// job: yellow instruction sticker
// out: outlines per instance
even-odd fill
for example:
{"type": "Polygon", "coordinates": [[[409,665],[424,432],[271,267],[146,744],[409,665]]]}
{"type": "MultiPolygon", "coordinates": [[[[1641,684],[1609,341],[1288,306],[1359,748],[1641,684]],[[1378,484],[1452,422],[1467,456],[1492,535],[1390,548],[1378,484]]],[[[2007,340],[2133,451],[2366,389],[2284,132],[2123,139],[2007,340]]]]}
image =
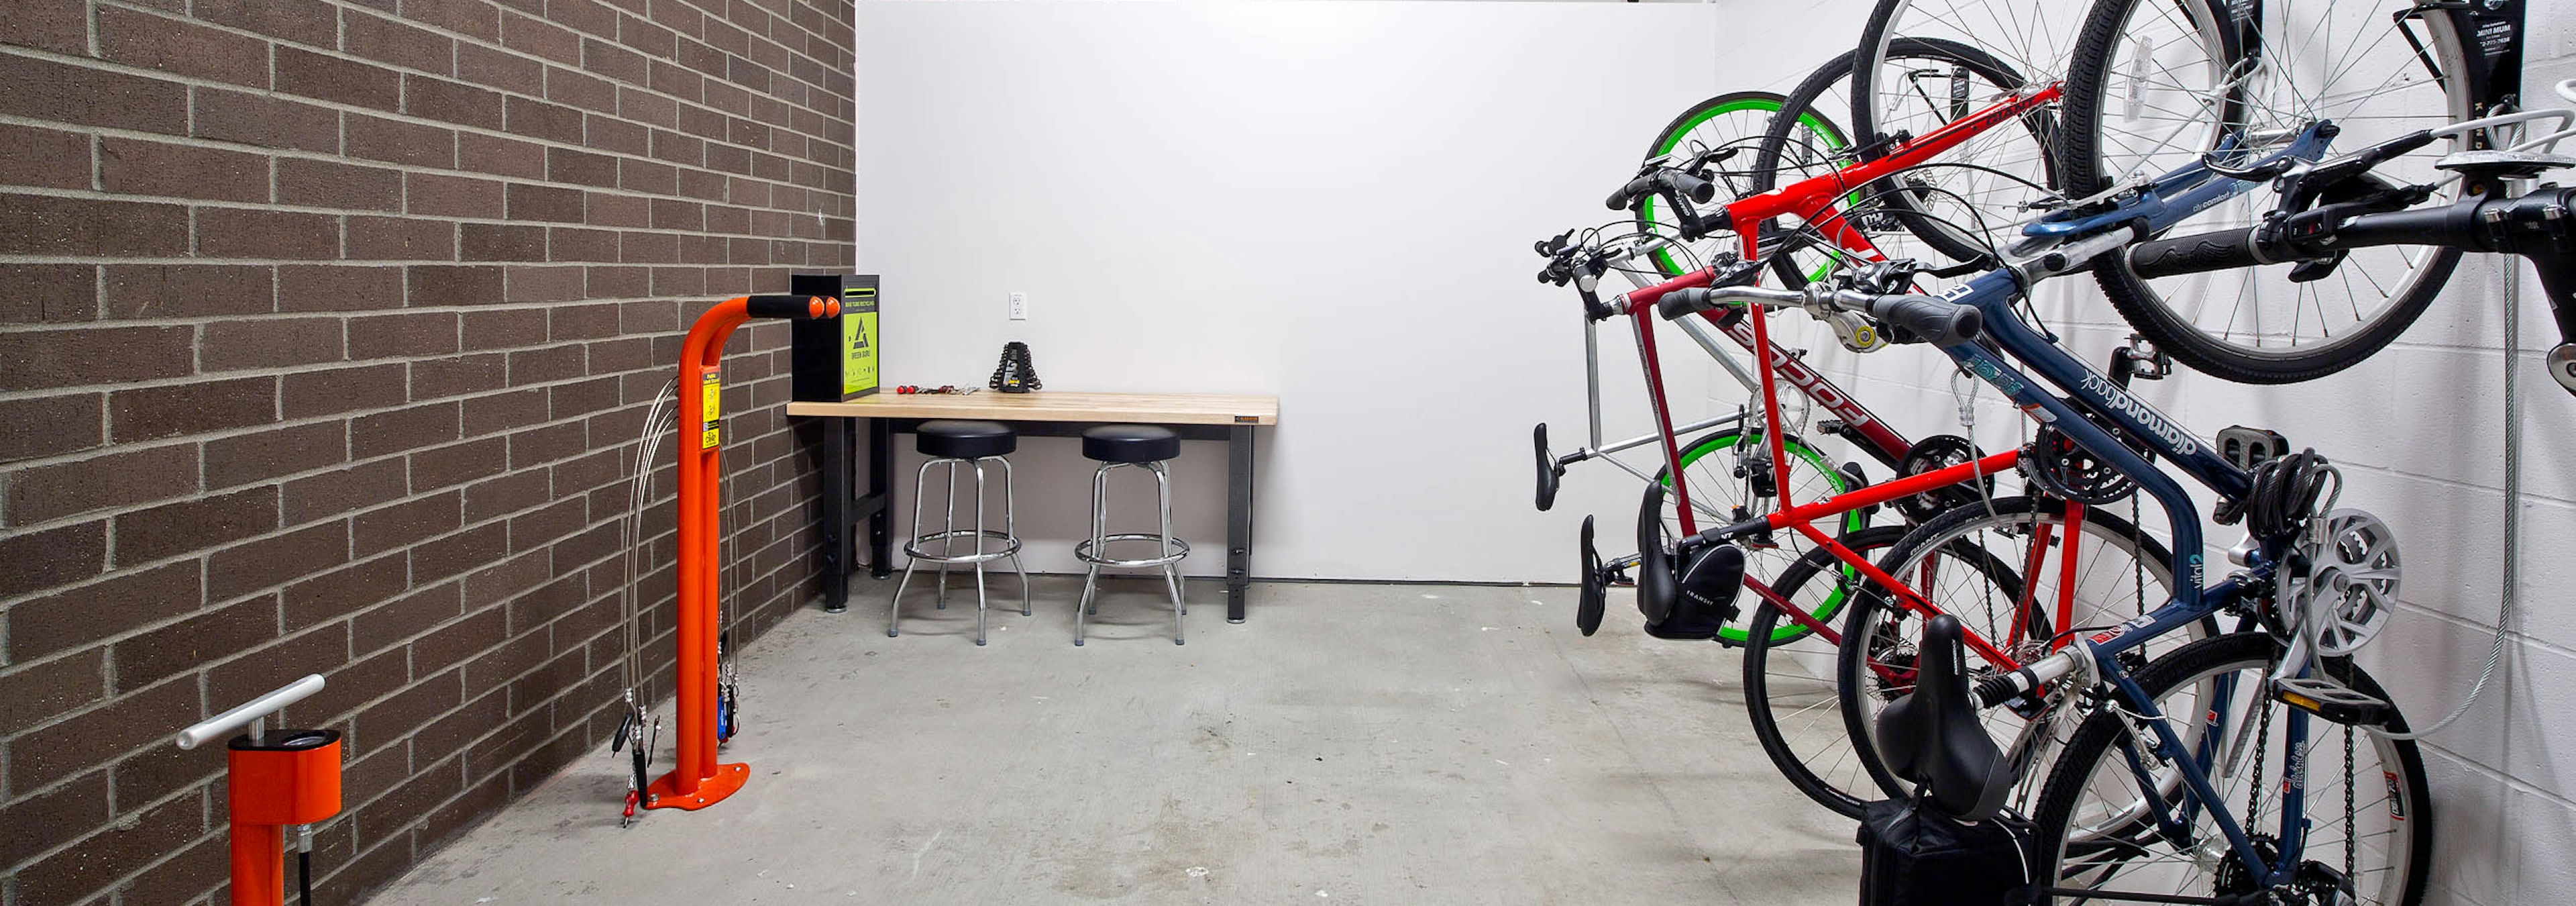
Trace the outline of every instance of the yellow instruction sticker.
{"type": "Polygon", "coordinates": [[[717,447],[720,442],[720,399],[721,395],[720,374],[708,373],[702,377],[702,408],[704,422],[700,448],[707,449],[717,447]]]}

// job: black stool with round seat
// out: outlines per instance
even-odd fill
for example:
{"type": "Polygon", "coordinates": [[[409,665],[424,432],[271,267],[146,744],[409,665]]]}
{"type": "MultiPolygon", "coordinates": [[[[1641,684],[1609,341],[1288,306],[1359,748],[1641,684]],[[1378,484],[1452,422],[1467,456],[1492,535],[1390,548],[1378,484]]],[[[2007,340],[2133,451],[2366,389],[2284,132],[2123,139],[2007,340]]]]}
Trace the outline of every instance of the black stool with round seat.
{"type": "Polygon", "coordinates": [[[1189,544],[1172,536],[1171,495],[1165,461],[1177,457],[1181,442],[1175,432],[1163,427],[1124,424],[1095,426],[1082,432],[1084,456],[1103,463],[1096,472],[1092,492],[1090,539],[1076,544],[1075,557],[1087,564],[1085,587],[1077,611],[1075,645],[1084,645],[1085,616],[1096,612],[1095,596],[1100,570],[1104,567],[1123,569],[1155,568],[1162,572],[1171,595],[1175,622],[1175,644],[1185,643],[1181,620],[1186,611],[1177,563],[1189,554],[1189,544]],[[1160,527],[1156,533],[1112,533],[1107,530],[1106,493],[1109,473],[1124,466],[1151,471],[1156,481],[1160,527]],[[1109,557],[1108,547],[1113,544],[1134,544],[1153,543],[1150,554],[1129,558],[1109,557]]]}
{"type": "Polygon", "coordinates": [[[933,420],[920,423],[916,429],[918,451],[926,457],[917,474],[912,535],[902,546],[910,561],[889,605],[888,636],[898,636],[900,600],[916,567],[925,561],[939,565],[937,608],[944,609],[949,565],[971,564],[976,576],[979,612],[976,645],[986,644],[984,563],[1009,557],[1023,584],[1023,615],[1031,614],[1027,574],[1017,555],[1023,545],[1015,535],[1012,471],[1006,456],[1016,450],[1017,434],[1005,424],[983,421],[933,420]],[[947,488],[944,522],[941,531],[922,533],[921,518],[927,472],[935,465],[944,465],[947,488]],[[995,530],[985,528],[985,463],[1000,464],[1004,528],[995,530]],[[974,520],[970,528],[958,528],[955,511],[959,464],[971,465],[975,482],[974,520]],[[968,550],[959,551],[959,541],[968,541],[968,550]],[[939,552],[928,551],[935,541],[939,552]]]}

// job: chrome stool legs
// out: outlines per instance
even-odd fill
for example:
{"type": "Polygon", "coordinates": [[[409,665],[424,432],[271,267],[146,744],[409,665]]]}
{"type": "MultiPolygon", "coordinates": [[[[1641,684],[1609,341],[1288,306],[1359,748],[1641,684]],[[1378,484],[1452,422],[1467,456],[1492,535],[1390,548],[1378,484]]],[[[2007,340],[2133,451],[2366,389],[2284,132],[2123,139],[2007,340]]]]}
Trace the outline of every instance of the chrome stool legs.
{"type": "Polygon", "coordinates": [[[1181,617],[1186,614],[1182,581],[1176,564],[1189,554],[1189,544],[1172,536],[1171,498],[1168,475],[1162,462],[1130,463],[1104,463],[1096,472],[1092,490],[1090,539],[1076,544],[1075,557],[1087,564],[1084,589],[1077,610],[1075,645],[1084,645],[1086,616],[1096,613],[1095,593],[1101,568],[1159,568],[1171,594],[1175,625],[1175,644],[1185,644],[1181,617]],[[1156,480],[1160,526],[1159,533],[1108,533],[1105,505],[1107,479],[1113,468],[1134,467],[1152,472],[1156,480]],[[1158,546],[1158,555],[1131,559],[1111,558],[1106,551],[1110,543],[1154,541],[1158,546]]]}
{"type": "Polygon", "coordinates": [[[944,610],[949,565],[972,565],[978,597],[978,627],[976,645],[987,644],[985,562],[1008,557],[1021,579],[1023,595],[1022,615],[1032,614],[1028,576],[1018,555],[1022,544],[1015,534],[1015,505],[1012,467],[1006,458],[996,456],[973,459],[933,458],[923,462],[916,476],[912,536],[902,545],[909,562],[889,605],[887,635],[898,636],[900,601],[916,568],[926,561],[938,566],[936,606],[944,610]],[[926,474],[935,465],[945,466],[948,491],[942,530],[925,534],[921,532],[926,474]],[[986,462],[1000,464],[1004,509],[1004,529],[987,529],[985,519],[986,462]],[[954,511],[959,463],[971,465],[975,481],[974,518],[970,528],[958,529],[954,511]],[[971,540],[971,550],[962,554],[955,548],[958,540],[971,540]],[[940,549],[936,554],[927,549],[934,540],[940,549]]]}

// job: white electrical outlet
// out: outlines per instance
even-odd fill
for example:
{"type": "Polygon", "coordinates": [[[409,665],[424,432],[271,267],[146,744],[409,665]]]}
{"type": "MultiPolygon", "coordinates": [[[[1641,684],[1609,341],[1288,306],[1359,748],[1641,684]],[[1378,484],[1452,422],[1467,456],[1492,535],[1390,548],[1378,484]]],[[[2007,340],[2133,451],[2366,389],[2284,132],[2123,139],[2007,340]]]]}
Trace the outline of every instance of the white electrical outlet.
{"type": "Polygon", "coordinates": [[[1008,294],[1009,304],[1009,319],[1014,320],[1026,320],[1028,316],[1027,294],[1023,292],[1012,292],[1008,294]]]}

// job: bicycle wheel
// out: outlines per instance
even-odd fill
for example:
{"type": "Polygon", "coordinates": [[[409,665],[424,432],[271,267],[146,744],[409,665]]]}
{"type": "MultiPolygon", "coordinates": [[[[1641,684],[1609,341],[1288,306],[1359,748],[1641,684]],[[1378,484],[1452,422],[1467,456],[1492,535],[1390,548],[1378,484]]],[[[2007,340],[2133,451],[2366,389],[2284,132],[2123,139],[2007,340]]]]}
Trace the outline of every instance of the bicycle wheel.
{"type": "MultiPolygon", "coordinates": [[[[1968,261],[2010,243],[2029,203],[2049,194],[2055,182],[2049,145],[2050,115],[2043,111],[1973,136],[1944,155],[1945,161],[1914,167],[1834,196],[1837,211],[1887,258],[1912,258],[1936,265],[1968,261]]],[[[1938,93],[1919,89],[1882,106],[1880,118],[1920,134],[1973,111],[1972,106],[2022,87],[2024,78],[2009,65],[1972,46],[1940,39],[1896,38],[1883,51],[1914,82],[1938,82],[1938,93]]],[[[1783,109],[1800,111],[1799,120],[1775,116],[1756,156],[1751,190],[1762,192],[1787,183],[1828,174],[1860,162],[1855,148],[1821,141],[1792,123],[1850,109],[1855,53],[1846,53],[1813,72],[1785,98],[1783,109]]],[[[1805,218],[1784,218],[1777,271],[1790,287],[1821,277],[1848,256],[1843,248],[1806,227],[1805,218]]]]}
{"type": "MultiPolygon", "coordinates": [[[[2432,840],[2429,790],[2417,745],[2317,719],[2308,720],[2303,738],[2290,738],[2289,708],[2262,692],[2279,647],[2267,634],[2243,633],[2204,639],[2157,659],[2134,678],[2167,718],[2192,722],[2182,736],[2208,772],[2222,803],[2268,857],[2277,857],[2286,761],[2304,757],[2305,836],[2302,862],[2340,871],[2360,903],[2413,906],[2424,897],[2432,840]]],[[[2060,887],[2209,897],[2249,893],[2258,889],[2216,827],[2210,802],[2178,810],[2192,819],[2188,840],[2180,846],[2157,830],[2151,795],[2171,807],[2184,803],[2179,773],[2136,742],[2123,709],[2095,712],[2070,739],[2049,775],[2034,815],[2042,878],[2060,887]],[[2153,776],[2151,794],[2139,769],[2153,776]]],[[[2359,667],[2342,659],[2325,661],[2326,673],[2358,691],[2385,699],[2386,691],[2359,667]]],[[[2406,730],[2401,716],[2390,729],[2406,730]]]]}
{"type": "MultiPolygon", "coordinates": [[[[1963,625],[2024,664],[2053,650],[2052,641],[2074,630],[2110,627],[2163,605],[2173,598],[2169,555],[2163,544],[2139,531],[2131,519],[2091,506],[2082,513],[2082,540],[2070,565],[2065,554],[2067,503],[2019,495],[1963,505],[1918,526],[1877,562],[1879,567],[1921,593],[1932,606],[1959,618],[1963,625]]],[[[1887,703],[1911,691],[1924,619],[1895,603],[1886,590],[1870,584],[1852,597],[1837,663],[1842,710],[1861,763],[1889,796],[1908,796],[1911,787],[1886,769],[1875,740],[1876,716],[1887,703]]],[[[2071,727],[2033,727],[2011,709],[1996,708],[1980,715],[1988,730],[2008,752],[2018,745],[2038,746],[2034,759],[2044,757],[2071,727]]],[[[2179,646],[2189,638],[2178,636],[2169,642],[2151,643],[2147,655],[2179,646]]],[[[2027,783],[2011,800],[2025,808],[2036,787],[2027,783]]],[[[1982,676],[1995,668],[1977,657],[1972,673],[1982,676]]],[[[2203,623],[2193,633],[2214,632],[2214,624],[2203,623]]]]}
{"type": "MultiPolygon", "coordinates": [[[[1836,646],[1765,600],[1757,609],[1748,626],[1743,665],[1743,687],[1751,726],[1771,761],[1794,786],[1821,805],[1857,820],[1865,803],[1880,797],[1877,786],[1856,755],[1842,717],[1835,676],[1836,646]]],[[[1825,549],[1811,550],[1778,577],[1772,591],[1824,622],[1825,615],[1850,596],[1860,576],[1825,549]]],[[[1871,527],[1843,536],[1840,542],[1862,556],[1874,556],[1899,542],[1907,531],[1902,525],[1871,527]]]]}
{"type": "Polygon", "coordinates": [[[2063,79],[2090,0],[1880,0],[1864,27],[1855,54],[1849,112],[1854,134],[1864,145],[1901,131],[1924,134],[1926,122],[1909,113],[1929,106],[1950,111],[1940,122],[1966,115],[1977,99],[1954,90],[1943,73],[1927,71],[1897,51],[1902,39],[1926,40],[1978,49],[1983,57],[2008,69],[2020,79],[2013,87],[2045,85],[2063,79]]]}
{"type": "MultiPolygon", "coordinates": [[[[2470,116],[2469,80],[2456,77],[2470,63],[2451,13],[2436,11],[2417,19],[2391,17],[2418,5],[2408,0],[2321,3],[2233,1],[2234,15],[2198,4],[2100,0],[2086,23],[2068,79],[2061,153],[2070,195],[2087,196],[2189,165],[2227,142],[2232,154],[2262,155],[2321,119],[2341,127],[2330,148],[2347,151],[2470,116]]],[[[2428,245],[2355,249],[2326,275],[2297,274],[2288,264],[2144,280],[2111,263],[2095,268],[2096,277],[2122,317],[2160,348],[2195,369],[2239,383],[2279,383],[2307,380],[2347,368],[2383,347],[2420,316],[2452,272],[2461,252],[2428,245]]],[[[2256,225],[2281,199],[2268,180],[2252,190],[2196,214],[2168,233],[2186,235],[2256,225]]],[[[2466,146],[2454,139],[2439,141],[2379,166],[2370,177],[2384,186],[2441,183],[2444,200],[2457,200],[2461,185],[2431,167],[2437,157],[2466,146]]]]}
{"type": "MultiPolygon", "coordinates": [[[[1750,194],[1753,156],[1785,98],[1773,92],[1741,91],[1722,94],[1699,103],[1671,121],[1650,145],[1645,159],[1666,157],[1685,158],[1710,150],[1734,148],[1734,156],[1711,166],[1721,189],[1716,205],[1750,194]]],[[[1723,233],[1691,242],[1676,241],[1680,248],[1659,250],[1651,254],[1656,266],[1667,278],[1704,267],[1719,254],[1740,253],[1740,242],[1733,233],[1723,233]]],[[[1815,143],[1833,148],[1847,144],[1840,129],[1823,117],[1802,117],[1797,124],[1815,143]]],[[[1672,236],[1676,229],[1662,221],[1671,215],[1663,198],[1648,196],[1638,207],[1639,219],[1672,236]]]]}
{"type": "MultiPolygon", "coordinates": [[[[1781,496],[1768,465],[1769,449],[1761,433],[1728,429],[1709,433],[1684,445],[1679,458],[1699,529],[1738,522],[1777,510],[1781,496]]],[[[1792,435],[1783,444],[1791,459],[1789,498],[1801,502],[1819,500],[1849,489],[1849,481],[1823,453],[1792,435]]],[[[1746,575],[1767,580],[1784,575],[1811,546],[1792,531],[1745,539],[1746,575]]],[[[1665,538],[1682,537],[1679,515],[1667,470],[1658,470],[1655,479],[1667,489],[1662,517],[1665,538]]],[[[1731,624],[1720,630],[1717,641],[1730,646],[1742,646],[1751,635],[1742,625],[1731,624]]],[[[1835,523],[1837,534],[1858,530],[1866,524],[1865,516],[1853,511],[1835,523]]],[[[1821,616],[1840,613],[1844,598],[1838,594],[1817,604],[1821,616]]],[[[1783,629],[1783,638],[1805,630],[1794,626],[1783,629]]]]}

